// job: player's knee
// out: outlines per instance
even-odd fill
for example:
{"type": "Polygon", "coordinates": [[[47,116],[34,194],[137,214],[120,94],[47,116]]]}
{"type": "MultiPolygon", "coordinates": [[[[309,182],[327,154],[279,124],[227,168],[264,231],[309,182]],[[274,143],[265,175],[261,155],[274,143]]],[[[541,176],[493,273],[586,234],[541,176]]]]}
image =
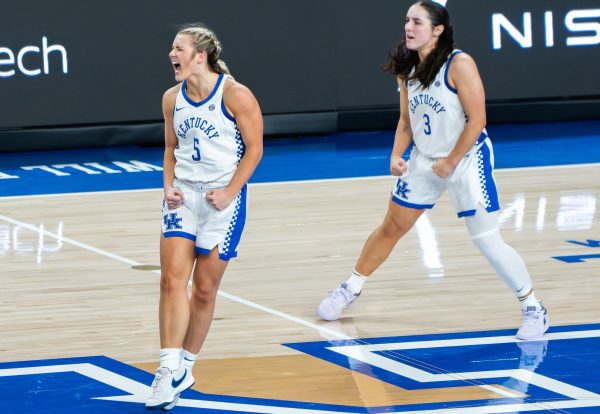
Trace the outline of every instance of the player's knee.
{"type": "Polygon", "coordinates": [[[168,294],[173,292],[177,292],[183,289],[183,290],[187,290],[187,279],[183,278],[178,274],[174,271],[161,271],[160,288],[162,294],[168,294]]]}
{"type": "Polygon", "coordinates": [[[200,303],[209,303],[215,300],[216,295],[218,288],[218,284],[211,280],[204,280],[198,283],[194,283],[192,290],[192,299],[200,303]]]}
{"type": "Polygon", "coordinates": [[[501,255],[506,251],[509,247],[503,240],[497,228],[486,232],[471,236],[471,239],[475,246],[487,257],[493,257],[501,255]]]}
{"type": "Polygon", "coordinates": [[[385,219],[383,223],[380,227],[384,237],[392,239],[398,239],[402,237],[410,228],[410,226],[408,226],[404,223],[400,221],[389,215],[385,219]]]}

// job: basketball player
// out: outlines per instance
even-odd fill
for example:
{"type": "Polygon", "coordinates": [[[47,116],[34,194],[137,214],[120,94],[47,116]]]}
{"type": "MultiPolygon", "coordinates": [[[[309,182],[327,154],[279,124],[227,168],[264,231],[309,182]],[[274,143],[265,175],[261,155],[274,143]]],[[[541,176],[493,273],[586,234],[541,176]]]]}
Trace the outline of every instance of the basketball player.
{"type": "Polygon", "coordinates": [[[165,92],[162,103],[165,124],[164,191],[162,232],[160,243],[161,276],[159,312],[160,334],[160,364],[153,382],[151,394],[146,403],[146,408],[168,410],[176,405],[180,393],[194,384],[192,368],[205,339],[212,321],[217,291],[229,260],[235,257],[246,219],[247,183],[262,156],[262,116],[258,103],[249,89],[232,78],[225,63],[220,57],[221,45],[213,32],[201,25],[191,25],[177,32],[169,56],[178,84],[165,92]],[[190,298],[186,292],[190,275],[194,279],[190,298]]]}
{"type": "Polygon", "coordinates": [[[524,340],[540,339],[548,328],[547,311],[534,295],[531,279],[522,258],[501,239],[498,221],[499,201],[493,174],[493,149],[485,128],[486,120],[484,88],[474,60],[467,54],[454,49],[454,34],[447,10],[439,4],[429,0],[415,2],[408,10],[405,21],[405,37],[391,54],[391,61],[386,69],[397,76],[400,93],[400,116],[390,163],[391,174],[399,177],[391,197],[387,214],[383,223],[368,237],[351,277],[322,301],[317,310],[318,315],[325,320],[337,320],[345,308],[359,297],[365,281],[385,261],[400,238],[409,231],[426,209],[431,209],[444,191],[448,191],[459,217],[464,218],[472,241],[515,294],[521,303],[524,323],[517,333],[517,338],[524,340]],[[408,163],[401,157],[412,141],[414,145],[408,163]]]}

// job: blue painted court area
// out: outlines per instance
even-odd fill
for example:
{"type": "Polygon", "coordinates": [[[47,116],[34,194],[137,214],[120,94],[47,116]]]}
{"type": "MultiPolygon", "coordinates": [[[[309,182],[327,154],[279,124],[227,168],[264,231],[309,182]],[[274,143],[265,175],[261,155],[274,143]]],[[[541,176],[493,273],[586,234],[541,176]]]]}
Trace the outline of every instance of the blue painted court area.
{"type": "MultiPolygon", "coordinates": [[[[505,330],[470,333],[462,333],[312,342],[287,344],[291,348],[407,390],[445,390],[446,402],[436,397],[430,402],[389,406],[362,407],[311,402],[206,394],[191,389],[183,393],[175,410],[179,413],[275,413],[298,414],[390,413],[431,414],[433,409],[448,414],[470,414],[536,412],[587,414],[600,412],[600,380],[596,374],[600,369],[600,324],[552,327],[542,341],[522,342],[514,339],[514,331],[505,330]],[[466,386],[496,392],[498,398],[484,400],[474,392],[471,400],[453,400],[452,388],[466,386]]],[[[103,356],[77,358],[0,363],[0,385],[3,395],[11,398],[0,398],[0,412],[28,414],[64,413],[91,414],[145,412],[144,405],[152,378],[151,374],[103,356]]]]}
{"type": "MultiPolygon", "coordinates": [[[[0,154],[0,197],[46,194],[162,188],[162,174],[163,149],[158,147],[126,147],[112,148],[0,154]]],[[[255,183],[268,182],[376,176],[389,175],[389,156],[393,143],[394,131],[378,131],[374,132],[358,132],[319,136],[266,139],[263,159],[251,181],[255,183]]],[[[492,125],[487,128],[494,145],[497,168],[529,167],[600,162],[600,121],[510,125],[492,125]]]]}
{"type": "Polygon", "coordinates": [[[452,395],[451,388],[467,385],[497,390],[498,398],[466,401],[449,401],[378,408],[398,413],[440,412],[446,414],[477,414],[494,413],[541,412],[583,414],[600,413],[600,380],[596,374],[600,369],[600,324],[552,327],[541,341],[524,342],[514,339],[515,330],[504,330],[481,332],[344,340],[286,344],[291,348],[402,388],[406,390],[447,390],[446,395],[452,395]]]}

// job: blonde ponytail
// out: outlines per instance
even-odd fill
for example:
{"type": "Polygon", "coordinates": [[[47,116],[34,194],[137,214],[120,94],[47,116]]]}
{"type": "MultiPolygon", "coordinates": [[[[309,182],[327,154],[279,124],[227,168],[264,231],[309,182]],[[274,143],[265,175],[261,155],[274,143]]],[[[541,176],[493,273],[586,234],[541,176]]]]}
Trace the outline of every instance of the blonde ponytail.
{"type": "Polygon", "coordinates": [[[213,71],[217,73],[230,75],[229,69],[224,61],[220,57],[222,49],[222,45],[216,36],[215,33],[202,24],[191,24],[185,26],[179,30],[178,34],[185,34],[191,36],[197,51],[199,52],[203,51],[207,53],[207,60],[210,67],[213,71]]]}

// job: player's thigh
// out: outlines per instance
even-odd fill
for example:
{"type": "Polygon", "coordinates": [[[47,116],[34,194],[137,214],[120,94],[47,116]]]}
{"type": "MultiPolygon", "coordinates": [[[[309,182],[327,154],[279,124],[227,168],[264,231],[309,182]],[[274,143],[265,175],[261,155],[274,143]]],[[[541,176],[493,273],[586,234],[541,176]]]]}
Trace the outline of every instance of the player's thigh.
{"type": "Polygon", "coordinates": [[[412,228],[421,215],[424,213],[425,209],[414,208],[399,204],[392,198],[390,198],[388,209],[384,221],[384,227],[391,232],[400,234],[401,235],[405,233],[412,228]]]}
{"type": "Polygon", "coordinates": [[[228,265],[229,261],[220,258],[218,246],[215,246],[208,255],[198,255],[196,262],[196,266],[194,270],[193,281],[196,288],[205,291],[211,291],[217,289],[228,265]]]}
{"type": "Polygon", "coordinates": [[[161,276],[187,281],[191,275],[196,257],[195,248],[195,241],[182,237],[166,237],[161,233],[160,240],[160,254],[161,276]]]}

